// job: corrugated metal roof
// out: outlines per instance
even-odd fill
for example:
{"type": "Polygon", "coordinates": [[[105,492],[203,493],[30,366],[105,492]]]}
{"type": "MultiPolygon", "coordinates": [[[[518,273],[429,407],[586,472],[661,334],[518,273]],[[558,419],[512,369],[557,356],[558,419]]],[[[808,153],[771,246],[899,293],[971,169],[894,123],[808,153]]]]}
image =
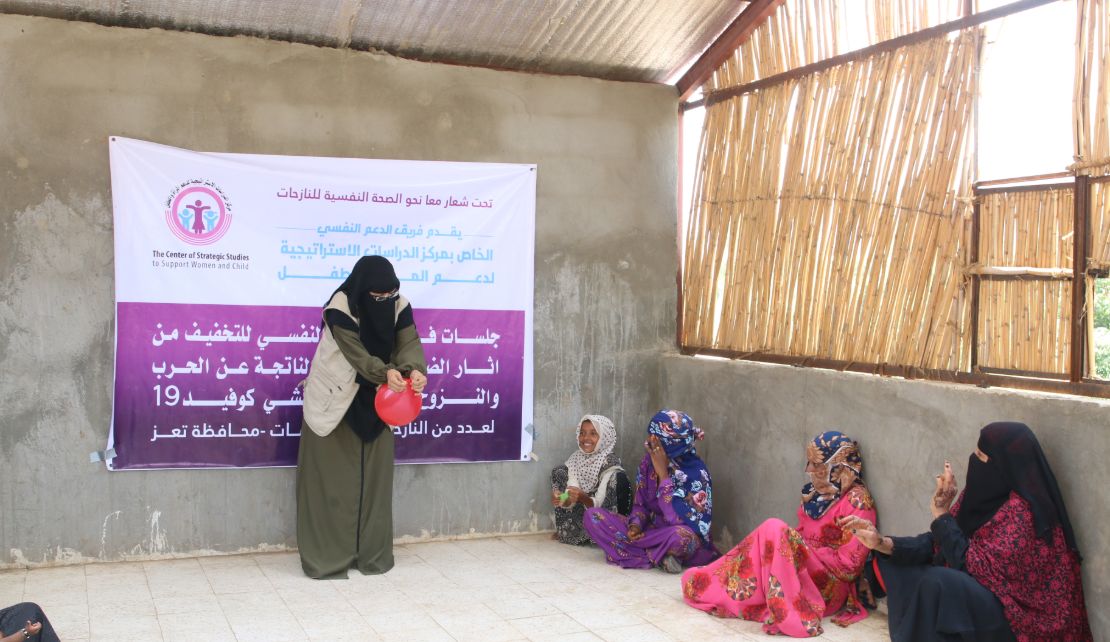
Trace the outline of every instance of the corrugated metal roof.
{"type": "Polygon", "coordinates": [[[404,58],[545,73],[571,74],[615,80],[666,82],[698,56],[748,4],[739,0],[177,0],[0,0],[0,12],[26,14],[133,27],[157,27],[222,35],[240,34],[326,46],[381,50],[404,58]]]}

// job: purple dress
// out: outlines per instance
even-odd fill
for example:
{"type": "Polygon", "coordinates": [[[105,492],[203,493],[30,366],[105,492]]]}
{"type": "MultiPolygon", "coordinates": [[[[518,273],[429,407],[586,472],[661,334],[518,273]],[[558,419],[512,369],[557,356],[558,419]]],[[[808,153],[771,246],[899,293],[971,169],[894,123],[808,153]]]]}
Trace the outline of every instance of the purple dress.
{"type": "Polygon", "coordinates": [[[708,516],[711,499],[710,483],[707,472],[692,495],[686,491],[693,479],[676,485],[674,475],[683,475],[681,470],[659,483],[649,456],[645,455],[641,462],[637,478],[632,510],[628,518],[599,507],[586,509],[583,525],[595,543],[601,547],[610,563],[626,568],[646,569],[658,566],[666,555],[672,555],[685,566],[699,566],[707,564],[720,555],[708,537],[708,516]],[[633,524],[639,525],[643,533],[642,537],[630,542],[627,535],[628,527],[633,524]],[[687,501],[674,502],[676,490],[684,495],[687,501]],[[704,528],[693,529],[690,522],[703,524],[704,528]],[[685,516],[675,511],[676,502],[685,516]]]}

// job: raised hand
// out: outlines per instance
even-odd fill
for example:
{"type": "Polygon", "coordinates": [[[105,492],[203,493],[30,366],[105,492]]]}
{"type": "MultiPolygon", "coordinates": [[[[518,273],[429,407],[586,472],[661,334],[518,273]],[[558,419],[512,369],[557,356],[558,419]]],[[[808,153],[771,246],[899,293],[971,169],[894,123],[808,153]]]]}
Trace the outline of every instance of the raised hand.
{"type": "Polygon", "coordinates": [[[645,445],[645,447],[651,459],[655,471],[661,482],[668,476],[669,459],[660,441],[656,435],[650,435],[645,445]]]}
{"type": "Polygon", "coordinates": [[[957,495],[958,489],[958,485],[952,470],[950,462],[946,460],[944,464],[943,474],[936,476],[936,485],[931,504],[931,509],[934,520],[935,519],[948,512],[957,495]]]}

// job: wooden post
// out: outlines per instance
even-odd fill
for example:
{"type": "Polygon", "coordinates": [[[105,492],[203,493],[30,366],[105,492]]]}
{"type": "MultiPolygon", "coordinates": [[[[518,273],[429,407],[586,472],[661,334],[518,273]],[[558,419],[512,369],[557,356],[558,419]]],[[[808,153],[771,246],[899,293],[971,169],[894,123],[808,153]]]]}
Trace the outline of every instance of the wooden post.
{"type": "MultiPolygon", "coordinates": [[[[971,335],[970,358],[970,372],[975,373],[978,367],[979,323],[979,301],[981,280],[979,274],[972,274],[970,303],[971,309],[970,313],[971,335]]],[[[979,261],[980,227],[980,205],[977,198],[973,206],[970,255],[970,263],[975,266],[979,261]]]]}
{"type": "Polygon", "coordinates": [[[1072,383],[1082,381],[1086,376],[1085,348],[1086,336],[1086,278],[1089,249],[1088,237],[1090,216],[1089,209],[1089,196],[1090,192],[1089,177],[1085,175],[1077,175],[1075,179],[1074,194],[1073,261],[1071,336],[1070,373],[1072,383]]]}
{"type": "Polygon", "coordinates": [[[677,271],[676,278],[677,291],[676,304],[676,347],[680,349],[683,347],[684,302],[683,264],[684,260],[683,252],[684,238],[683,181],[684,139],[683,132],[684,124],[683,111],[678,109],[677,156],[677,182],[676,225],[677,229],[676,238],[677,271]]]}

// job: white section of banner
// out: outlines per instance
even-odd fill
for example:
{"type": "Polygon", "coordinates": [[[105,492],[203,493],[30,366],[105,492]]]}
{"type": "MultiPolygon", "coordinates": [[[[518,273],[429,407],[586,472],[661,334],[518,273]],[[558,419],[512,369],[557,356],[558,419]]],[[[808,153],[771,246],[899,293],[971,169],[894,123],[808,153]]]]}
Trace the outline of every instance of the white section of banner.
{"type": "MultiPolygon", "coordinates": [[[[402,283],[401,291],[417,308],[524,311],[524,372],[521,427],[532,425],[533,299],[536,165],[328,158],[196,152],[112,135],[109,140],[115,231],[116,303],[160,303],[253,306],[321,306],[361,256],[378,254],[390,258],[402,283]]],[[[531,436],[523,429],[521,456],[531,452],[531,436]]]]}
{"type": "Polygon", "coordinates": [[[437,308],[525,309],[532,310],[536,171],[534,165],[381,160],[204,153],[112,136],[110,152],[116,231],[116,301],[267,305],[320,304],[320,277],[348,270],[361,255],[382,254],[393,262],[408,298],[437,308]],[[220,196],[230,220],[222,237],[207,245],[192,244],[175,233],[166,214],[180,195],[179,210],[198,201],[218,212],[218,203],[207,202],[220,196]],[[219,284],[196,279],[192,273],[165,267],[183,259],[172,253],[247,255],[246,268],[221,271],[219,284]],[[189,192],[192,180],[199,189],[189,192]]]}

